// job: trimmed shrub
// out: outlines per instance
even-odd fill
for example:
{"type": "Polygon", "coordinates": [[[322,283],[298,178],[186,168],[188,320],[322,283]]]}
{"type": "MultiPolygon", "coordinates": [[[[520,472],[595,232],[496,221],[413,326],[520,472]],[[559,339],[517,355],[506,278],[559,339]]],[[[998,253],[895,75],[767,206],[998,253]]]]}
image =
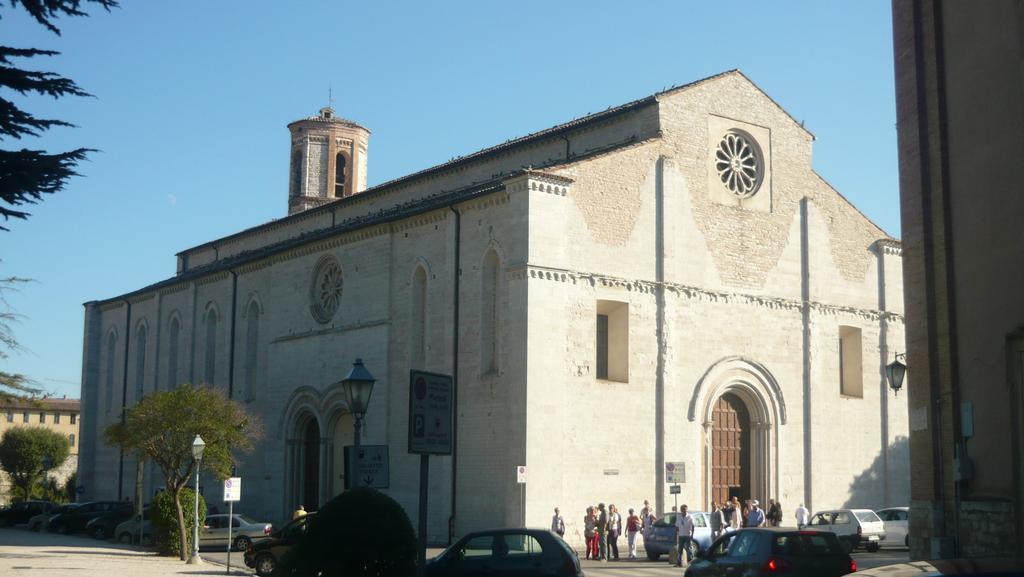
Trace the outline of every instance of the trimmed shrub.
{"type": "MultiPolygon", "coordinates": [[[[180,538],[177,515],[174,503],[173,494],[167,491],[161,491],[154,498],[151,505],[150,517],[154,532],[154,544],[162,555],[176,556],[180,555],[180,538]]],[[[194,493],[190,488],[186,487],[181,490],[180,497],[186,529],[187,550],[191,552],[192,546],[194,519],[194,493]]],[[[204,525],[206,514],[206,506],[204,498],[200,494],[199,499],[199,516],[200,528],[204,525]]]]}
{"type": "Polygon", "coordinates": [[[309,520],[307,532],[283,559],[280,574],[297,577],[364,577],[408,577],[415,574],[417,539],[410,521],[404,510],[394,499],[376,490],[367,488],[356,488],[344,492],[330,501],[309,520]]]}

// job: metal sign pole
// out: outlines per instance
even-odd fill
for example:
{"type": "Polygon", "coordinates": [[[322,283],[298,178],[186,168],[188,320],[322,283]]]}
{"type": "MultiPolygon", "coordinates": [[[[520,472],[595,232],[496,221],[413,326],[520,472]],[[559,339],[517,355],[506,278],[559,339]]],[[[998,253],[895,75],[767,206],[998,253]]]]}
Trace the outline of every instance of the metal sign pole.
{"type": "Polygon", "coordinates": [[[227,548],[227,553],[226,574],[230,574],[231,554],[233,542],[232,544],[233,516],[233,506],[234,500],[229,501],[228,533],[227,548]]]}
{"type": "Polygon", "coordinates": [[[423,577],[425,573],[426,549],[427,513],[428,509],[427,505],[428,493],[429,461],[429,454],[421,454],[420,465],[419,517],[418,520],[418,541],[417,564],[416,573],[417,577],[423,577]]]}

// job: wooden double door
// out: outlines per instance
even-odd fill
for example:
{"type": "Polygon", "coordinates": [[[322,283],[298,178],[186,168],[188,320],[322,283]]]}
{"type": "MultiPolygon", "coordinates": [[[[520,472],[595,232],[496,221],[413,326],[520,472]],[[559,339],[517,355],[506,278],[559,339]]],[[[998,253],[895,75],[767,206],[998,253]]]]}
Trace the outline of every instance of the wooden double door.
{"type": "Polygon", "coordinates": [[[734,394],[728,393],[718,399],[713,410],[713,421],[711,433],[711,452],[712,456],[711,477],[711,499],[720,503],[734,496],[742,500],[751,498],[751,425],[749,412],[743,401],[734,394]]]}

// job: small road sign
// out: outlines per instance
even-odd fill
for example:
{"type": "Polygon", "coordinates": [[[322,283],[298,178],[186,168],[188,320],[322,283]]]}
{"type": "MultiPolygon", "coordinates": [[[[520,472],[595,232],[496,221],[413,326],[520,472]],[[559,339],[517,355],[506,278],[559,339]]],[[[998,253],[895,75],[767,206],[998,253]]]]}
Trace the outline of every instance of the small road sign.
{"type": "Polygon", "coordinates": [[[517,484],[526,484],[527,468],[525,465],[517,466],[517,484]]]}
{"type": "Polygon", "coordinates": [[[665,482],[670,484],[679,483],[685,483],[685,462],[667,462],[665,465],[665,482]]]}
{"type": "Polygon", "coordinates": [[[453,380],[451,376],[415,370],[410,370],[408,453],[419,454],[452,455],[452,412],[453,380]]]}
{"type": "Polygon", "coordinates": [[[231,502],[240,501],[241,483],[241,477],[232,477],[224,480],[223,501],[226,502],[231,502]]]}
{"type": "Polygon", "coordinates": [[[670,486],[670,494],[680,494],[681,492],[681,486],[677,484],[675,485],[670,486]]]}
{"type": "Polygon", "coordinates": [[[344,448],[346,468],[345,475],[347,488],[361,487],[380,488],[389,488],[389,453],[387,445],[362,445],[360,446],[348,446],[344,448]]]}

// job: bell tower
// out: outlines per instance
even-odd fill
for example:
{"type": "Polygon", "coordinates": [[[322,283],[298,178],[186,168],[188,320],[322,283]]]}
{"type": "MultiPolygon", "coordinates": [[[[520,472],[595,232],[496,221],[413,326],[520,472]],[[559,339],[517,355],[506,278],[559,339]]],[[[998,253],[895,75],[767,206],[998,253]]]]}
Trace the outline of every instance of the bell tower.
{"type": "Polygon", "coordinates": [[[318,115],[293,122],[288,125],[291,136],[291,156],[289,176],[288,214],[293,214],[362,192],[366,187],[367,151],[370,131],[355,123],[336,116],[332,108],[326,107],[320,110],[318,115]]]}

